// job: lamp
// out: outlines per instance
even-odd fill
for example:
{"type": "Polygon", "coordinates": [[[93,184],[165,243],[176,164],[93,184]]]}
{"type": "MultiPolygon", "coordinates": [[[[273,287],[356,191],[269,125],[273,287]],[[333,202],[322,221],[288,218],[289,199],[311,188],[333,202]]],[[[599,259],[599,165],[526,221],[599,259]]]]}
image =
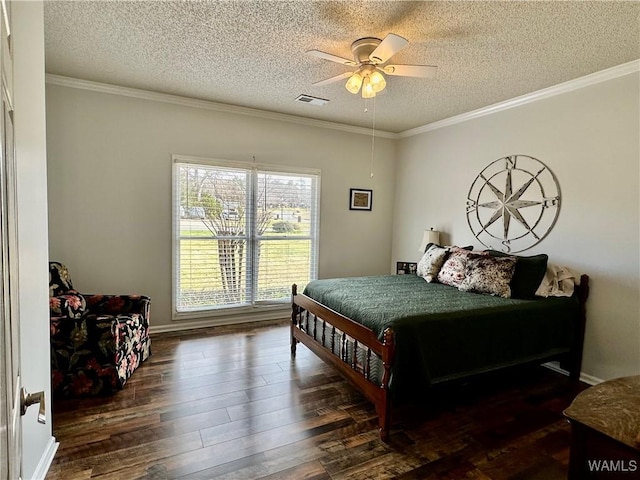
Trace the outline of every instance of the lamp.
{"type": "Polygon", "coordinates": [[[418,250],[422,253],[424,253],[427,245],[430,243],[439,244],[440,240],[440,232],[434,230],[432,226],[430,230],[424,230],[423,235],[422,241],[418,250]]]}
{"type": "Polygon", "coordinates": [[[386,80],[383,74],[373,65],[369,64],[364,64],[354,74],[350,76],[345,85],[345,87],[350,93],[357,94],[362,86],[362,98],[373,98],[386,87],[386,80]]]}

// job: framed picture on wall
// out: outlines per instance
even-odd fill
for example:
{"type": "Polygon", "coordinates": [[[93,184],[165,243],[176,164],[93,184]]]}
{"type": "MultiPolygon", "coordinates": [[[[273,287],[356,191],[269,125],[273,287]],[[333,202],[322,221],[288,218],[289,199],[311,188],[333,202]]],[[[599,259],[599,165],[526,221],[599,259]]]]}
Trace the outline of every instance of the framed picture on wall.
{"type": "Polygon", "coordinates": [[[350,191],[349,210],[359,210],[372,211],[372,190],[368,189],[363,189],[351,188],[350,191]]]}
{"type": "Polygon", "coordinates": [[[397,265],[396,274],[400,275],[405,274],[411,274],[415,275],[417,271],[417,263],[409,262],[396,262],[397,265]]]}

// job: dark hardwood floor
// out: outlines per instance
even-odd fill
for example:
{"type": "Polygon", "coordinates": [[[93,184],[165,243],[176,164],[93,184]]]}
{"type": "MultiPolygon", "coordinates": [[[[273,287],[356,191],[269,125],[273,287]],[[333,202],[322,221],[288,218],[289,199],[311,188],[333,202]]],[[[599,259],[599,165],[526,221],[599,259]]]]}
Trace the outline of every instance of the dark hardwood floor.
{"type": "Polygon", "coordinates": [[[296,360],[290,359],[288,323],[263,327],[245,326],[152,335],[152,356],[133,375],[123,390],[112,397],[53,401],[53,431],[60,445],[47,479],[232,479],[309,479],[433,479],[558,480],[566,478],[569,454],[569,426],[560,414],[585,385],[570,384],[568,378],[541,367],[494,375],[466,384],[437,389],[428,404],[394,409],[390,444],[379,441],[374,408],[340,376],[300,344],[296,360]]]}

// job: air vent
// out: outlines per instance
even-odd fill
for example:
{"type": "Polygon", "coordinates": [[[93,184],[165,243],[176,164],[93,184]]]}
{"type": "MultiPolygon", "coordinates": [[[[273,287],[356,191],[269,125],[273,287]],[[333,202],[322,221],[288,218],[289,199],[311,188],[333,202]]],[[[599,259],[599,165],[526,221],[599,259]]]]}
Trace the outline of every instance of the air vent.
{"type": "Polygon", "coordinates": [[[312,105],[321,106],[326,105],[329,101],[329,100],[311,96],[302,94],[295,99],[295,101],[312,105]]]}

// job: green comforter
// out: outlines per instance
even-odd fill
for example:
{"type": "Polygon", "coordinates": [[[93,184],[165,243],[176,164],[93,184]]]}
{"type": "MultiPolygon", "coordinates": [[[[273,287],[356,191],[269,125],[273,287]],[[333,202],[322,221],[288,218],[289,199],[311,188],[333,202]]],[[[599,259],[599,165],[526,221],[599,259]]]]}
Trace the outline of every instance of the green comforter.
{"type": "Polygon", "coordinates": [[[577,298],[553,298],[529,300],[509,299],[459,291],[455,288],[436,283],[428,283],[414,274],[317,280],[309,283],[303,293],[332,309],[372,329],[381,338],[385,327],[392,327],[395,336],[396,352],[390,387],[395,397],[413,396],[427,389],[432,384],[522,363],[546,359],[570,350],[579,309],[577,298]]]}

